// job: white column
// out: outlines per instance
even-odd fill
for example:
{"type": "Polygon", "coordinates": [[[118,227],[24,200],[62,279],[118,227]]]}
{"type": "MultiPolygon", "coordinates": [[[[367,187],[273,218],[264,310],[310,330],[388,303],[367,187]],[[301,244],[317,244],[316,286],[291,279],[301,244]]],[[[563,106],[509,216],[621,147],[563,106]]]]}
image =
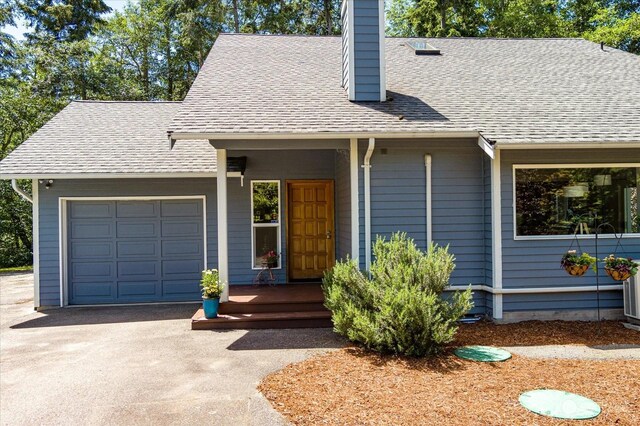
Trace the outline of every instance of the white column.
{"type": "Polygon", "coordinates": [[[352,138],[350,141],[350,188],[351,220],[351,256],[358,264],[359,254],[360,229],[359,226],[359,178],[358,155],[358,142],[357,138],[352,138]]]}
{"type": "MultiPolygon", "coordinates": [[[[39,183],[38,179],[32,179],[32,215],[33,223],[32,228],[33,232],[32,241],[33,263],[34,289],[34,308],[40,308],[40,276],[39,271],[40,267],[39,250],[40,252],[39,210],[39,183]]],[[[61,252],[59,256],[63,256],[61,252]]]]}
{"type": "MultiPolygon", "coordinates": [[[[501,201],[501,159],[499,150],[495,150],[494,157],[491,161],[491,205],[492,245],[492,286],[494,290],[502,290],[502,254],[501,201]]],[[[493,319],[503,319],[503,295],[496,292],[493,295],[493,319]]]]}
{"type": "Polygon", "coordinates": [[[217,185],[217,224],[218,246],[218,268],[221,282],[225,283],[225,289],[221,298],[222,303],[228,301],[229,293],[228,255],[228,219],[227,196],[227,153],[226,149],[216,149],[217,159],[217,173],[216,177],[217,185]]]}

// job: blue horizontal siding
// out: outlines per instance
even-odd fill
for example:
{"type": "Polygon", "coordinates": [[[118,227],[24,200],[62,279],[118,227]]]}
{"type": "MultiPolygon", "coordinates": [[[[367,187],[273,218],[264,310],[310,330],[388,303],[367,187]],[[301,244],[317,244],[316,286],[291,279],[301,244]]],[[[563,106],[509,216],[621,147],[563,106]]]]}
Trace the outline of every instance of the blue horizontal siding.
{"type": "MultiPolygon", "coordinates": [[[[582,277],[570,277],[559,265],[561,256],[570,248],[573,239],[552,239],[518,240],[514,239],[513,204],[513,164],[607,163],[634,162],[640,163],[640,150],[624,149],[581,149],[577,150],[534,150],[502,151],[501,172],[501,201],[503,260],[503,288],[596,286],[596,277],[593,271],[589,271],[582,277]]],[[[528,295],[518,298],[513,295],[504,295],[504,312],[512,310],[576,309],[595,308],[594,295],[590,293],[556,293],[548,295],[528,295]]],[[[640,237],[629,237],[622,240],[624,252],[618,251],[620,255],[624,254],[636,258],[640,257],[640,237]]],[[[615,251],[616,242],[614,238],[600,238],[599,243],[598,257],[602,258],[615,251]]],[[[605,292],[603,297],[610,298],[610,307],[620,307],[622,303],[621,292],[605,292]]],[[[580,240],[580,247],[595,256],[595,242],[593,237],[580,240]]],[[[601,270],[600,283],[603,285],[616,284],[601,270]]],[[[572,248],[577,248],[575,242],[572,248]]]]}

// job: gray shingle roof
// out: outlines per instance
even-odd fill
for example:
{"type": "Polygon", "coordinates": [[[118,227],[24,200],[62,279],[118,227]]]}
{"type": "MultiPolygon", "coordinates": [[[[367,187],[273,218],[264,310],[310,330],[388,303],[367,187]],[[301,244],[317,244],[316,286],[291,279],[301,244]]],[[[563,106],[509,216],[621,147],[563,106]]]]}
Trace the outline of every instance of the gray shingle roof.
{"type": "Polygon", "coordinates": [[[180,103],[176,102],[121,102],[77,101],[72,102],[0,163],[0,177],[45,177],[60,174],[85,174],[94,173],[117,174],[186,173],[215,174],[215,151],[207,141],[180,141],[170,151],[166,130],[180,103]]]}
{"type": "Polygon", "coordinates": [[[640,142],[640,57],[610,48],[600,49],[600,45],[581,39],[478,39],[468,38],[426,39],[429,43],[442,51],[442,56],[417,56],[404,44],[410,39],[386,38],[386,66],[388,95],[394,100],[384,103],[350,103],[341,85],[340,37],[221,35],[171,125],[174,138],[182,138],[197,134],[215,135],[280,133],[285,134],[317,133],[418,132],[475,129],[501,144],[530,143],[640,142]]]}

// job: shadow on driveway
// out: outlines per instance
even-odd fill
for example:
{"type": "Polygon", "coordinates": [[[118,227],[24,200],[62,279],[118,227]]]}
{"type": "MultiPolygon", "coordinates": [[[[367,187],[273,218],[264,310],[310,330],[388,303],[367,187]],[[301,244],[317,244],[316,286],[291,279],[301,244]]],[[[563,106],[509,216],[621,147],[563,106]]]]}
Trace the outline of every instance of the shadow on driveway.
{"type": "Polygon", "coordinates": [[[292,349],[336,349],[341,348],[347,345],[347,341],[338,335],[330,328],[302,328],[298,329],[267,329],[247,330],[243,336],[237,339],[227,347],[228,350],[235,351],[242,351],[292,349]]]}
{"type": "Polygon", "coordinates": [[[121,323],[168,320],[183,319],[188,322],[200,305],[199,303],[187,304],[153,305],[95,307],[77,308],[62,308],[42,311],[40,316],[11,326],[12,329],[22,329],[65,326],[86,325],[121,323]]]}

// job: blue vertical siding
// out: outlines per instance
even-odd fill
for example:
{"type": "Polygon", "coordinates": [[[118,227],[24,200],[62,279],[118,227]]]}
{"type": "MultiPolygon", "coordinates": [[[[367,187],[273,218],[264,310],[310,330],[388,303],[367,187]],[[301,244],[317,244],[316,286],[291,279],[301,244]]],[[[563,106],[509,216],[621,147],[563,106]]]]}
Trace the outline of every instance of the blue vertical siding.
{"type": "MultiPolygon", "coordinates": [[[[534,150],[502,151],[501,172],[502,195],[503,287],[507,288],[592,286],[596,284],[595,274],[590,271],[582,277],[570,277],[559,267],[559,260],[571,244],[571,238],[560,239],[517,240],[514,237],[513,204],[513,168],[513,164],[612,163],[640,163],[640,149],[577,149],[575,150],[534,150]]],[[[557,293],[549,294],[504,295],[504,311],[533,310],[585,309],[595,309],[596,305],[595,293],[557,293]]],[[[622,240],[627,255],[640,258],[640,236],[631,236],[622,240]]],[[[601,298],[608,307],[622,307],[622,297],[620,291],[609,291],[601,293],[601,298]]],[[[615,250],[615,238],[601,238],[599,242],[599,258],[604,257],[615,250]]],[[[594,238],[580,240],[581,248],[594,256],[594,238]]],[[[617,284],[606,276],[602,276],[600,281],[602,285],[617,284]]]]}
{"type": "Polygon", "coordinates": [[[491,219],[492,215],[491,180],[491,169],[492,163],[490,158],[484,155],[483,160],[483,177],[484,197],[483,201],[484,221],[484,231],[485,251],[484,255],[485,261],[485,284],[488,286],[493,286],[493,271],[492,256],[493,252],[492,245],[492,224],[491,219]]]}
{"type": "Polygon", "coordinates": [[[40,269],[40,297],[42,306],[58,306],[60,302],[60,275],[59,228],[59,197],[111,197],[134,196],[175,196],[206,195],[207,223],[207,260],[209,268],[217,266],[216,197],[216,183],[214,178],[209,179],[105,179],[83,180],[55,180],[50,189],[46,189],[41,184],[39,188],[40,269]]]}
{"type": "Polygon", "coordinates": [[[336,256],[337,260],[344,259],[351,254],[351,209],[350,174],[349,151],[337,151],[335,155],[335,194],[336,208],[336,256]]]}
{"type": "MultiPolygon", "coordinates": [[[[252,269],[251,236],[251,180],[280,180],[281,202],[281,218],[286,222],[285,181],[289,179],[335,179],[335,150],[299,150],[275,151],[229,151],[228,156],[247,156],[247,167],[244,186],[241,187],[239,178],[229,178],[228,190],[229,279],[231,284],[251,284],[257,272],[252,269]]],[[[287,251],[286,230],[286,223],[281,223],[281,232],[282,250],[281,257],[282,269],[274,271],[279,283],[286,282],[287,251]]]]}
{"type": "MultiPolygon", "coordinates": [[[[428,140],[378,140],[371,162],[371,207],[372,240],[378,235],[387,236],[396,231],[407,232],[421,249],[426,248],[426,176],[424,154],[432,155],[432,227],[434,241],[441,245],[449,245],[450,251],[456,258],[456,267],[451,279],[451,285],[485,284],[485,254],[486,250],[484,208],[483,154],[475,141],[465,140],[446,141],[428,140]],[[386,148],[386,154],[381,153],[386,148]]],[[[364,194],[363,171],[360,176],[361,258],[364,259],[364,194]]],[[[362,140],[359,146],[362,164],[368,143],[362,140]]]]}

